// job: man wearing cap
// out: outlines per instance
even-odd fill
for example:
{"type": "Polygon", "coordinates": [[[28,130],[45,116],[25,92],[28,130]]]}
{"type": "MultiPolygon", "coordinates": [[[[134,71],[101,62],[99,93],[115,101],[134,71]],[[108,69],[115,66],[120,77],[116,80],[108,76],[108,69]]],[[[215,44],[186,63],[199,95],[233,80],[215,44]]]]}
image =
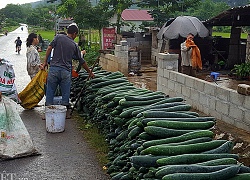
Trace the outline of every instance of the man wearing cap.
{"type": "MultiPolygon", "coordinates": [[[[61,34],[56,35],[52,42],[49,45],[46,51],[46,54],[43,66],[44,69],[48,65],[47,60],[53,48],[53,56],[50,62],[50,66],[47,79],[46,95],[46,99],[45,106],[53,105],[54,94],[59,84],[60,89],[62,93],[62,105],[66,106],[69,110],[70,105],[69,101],[70,95],[72,64],[72,58],[78,60],[80,65],[89,73],[90,77],[94,78],[94,74],[90,70],[87,64],[81,55],[81,52],[78,46],[74,41],[77,36],[79,30],[77,26],[74,22],[73,24],[69,25],[67,31],[67,35],[61,34]]],[[[68,110],[67,118],[69,118],[70,114],[68,110]]]]}

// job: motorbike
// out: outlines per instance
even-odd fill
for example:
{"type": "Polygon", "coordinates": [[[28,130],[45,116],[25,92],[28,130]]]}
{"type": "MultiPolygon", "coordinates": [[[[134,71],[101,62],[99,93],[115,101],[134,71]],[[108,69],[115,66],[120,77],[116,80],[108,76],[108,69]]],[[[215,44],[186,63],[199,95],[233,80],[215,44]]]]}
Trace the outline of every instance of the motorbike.
{"type": "Polygon", "coordinates": [[[21,46],[17,46],[17,50],[18,54],[20,54],[21,48],[21,46]]]}

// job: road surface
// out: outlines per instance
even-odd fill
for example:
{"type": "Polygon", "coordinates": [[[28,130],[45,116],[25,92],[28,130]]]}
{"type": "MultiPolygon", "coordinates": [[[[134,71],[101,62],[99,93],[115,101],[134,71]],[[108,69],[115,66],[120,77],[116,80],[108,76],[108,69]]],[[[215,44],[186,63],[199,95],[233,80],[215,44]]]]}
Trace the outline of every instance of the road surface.
{"type": "MultiPolygon", "coordinates": [[[[25,157],[17,159],[4,161],[0,161],[0,178],[14,178],[10,180],[107,180],[109,179],[98,162],[93,151],[84,140],[82,133],[77,129],[77,125],[73,119],[66,119],[65,131],[61,133],[47,133],[45,121],[41,118],[44,111],[44,106],[38,107],[32,110],[25,110],[19,105],[16,106],[22,119],[31,137],[36,148],[41,155],[37,156],[25,157]]],[[[16,77],[15,84],[19,93],[26,87],[30,80],[26,70],[26,40],[28,36],[28,30],[24,24],[24,31],[21,30],[21,26],[14,31],[5,36],[0,37],[0,57],[9,61],[13,64],[16,77]],[[15,40],[19,35],[23,43],[22,46],[21,54],[18,55],[15,51],[15,40]]],[[[44,99],[38,104],[43,105],[44,103],[44,99]]]]}

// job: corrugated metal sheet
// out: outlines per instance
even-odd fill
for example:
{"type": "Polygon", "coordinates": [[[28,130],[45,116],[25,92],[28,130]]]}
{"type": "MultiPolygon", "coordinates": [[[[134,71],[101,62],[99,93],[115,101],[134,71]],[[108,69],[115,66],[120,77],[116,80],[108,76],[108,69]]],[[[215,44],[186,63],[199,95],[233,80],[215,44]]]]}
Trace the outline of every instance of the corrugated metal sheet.
{"type": "Polygon", "coordinates": [[[127,9],[123,11],[121,16],[123,20],[128,21],[153,21],[153,19],[149,13],[147,12],[148,10],[131,9],[130,9],[127,9]]]}

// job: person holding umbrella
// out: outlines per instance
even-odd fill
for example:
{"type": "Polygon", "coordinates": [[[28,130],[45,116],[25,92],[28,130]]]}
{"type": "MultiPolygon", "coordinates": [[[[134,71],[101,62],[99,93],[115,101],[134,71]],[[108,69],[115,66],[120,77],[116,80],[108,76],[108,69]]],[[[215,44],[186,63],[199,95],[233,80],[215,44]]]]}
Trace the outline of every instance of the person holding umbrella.
{"type": "Polygon", "coordinates": [[[195,44],[193,40],[194,39],[194,35],[191,33],[189,33],[186,38],[186,40],[182,43],[181,44],[181,63],[182,73],[185,74],[195,77],[196,77],[196,70],[198,69],[202,69],[202,64],[200,52],[199,48],[195,44]]]}

